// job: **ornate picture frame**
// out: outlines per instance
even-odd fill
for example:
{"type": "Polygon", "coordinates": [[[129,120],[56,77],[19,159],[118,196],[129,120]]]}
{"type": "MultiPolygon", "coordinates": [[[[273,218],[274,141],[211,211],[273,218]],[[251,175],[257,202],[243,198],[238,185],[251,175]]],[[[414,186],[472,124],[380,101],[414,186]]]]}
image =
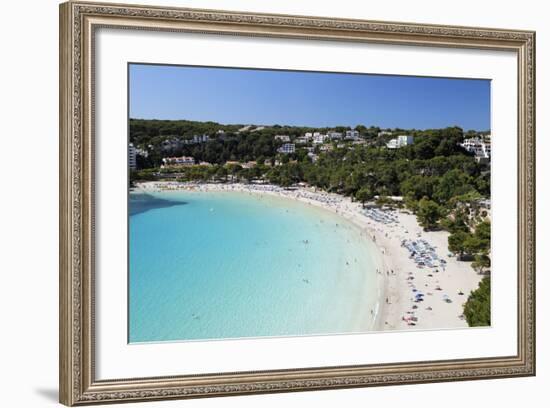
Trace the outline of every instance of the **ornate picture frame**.
{"type": "Polygon", "coordinates": [[[535,375],[535,32],[525,31],[354,20],[145,6],[105,4],[71,1],[60,5],[60,301],[60,402],[69,406],[95,403],[124,402],[357,387],[527,376],[535,375]],[[95,31],[102,27],[170,32],[188,32],[276,38],[440,47],[456,49],[501,50],[517,54],[518,136],[518,186],[517,343],[517,353],[513,355],[466,359],[260,371],[139,378],[98,380],[95,375],[95,247],[94,200],[95,194],[94,157],[94,61],[95,31]]]}

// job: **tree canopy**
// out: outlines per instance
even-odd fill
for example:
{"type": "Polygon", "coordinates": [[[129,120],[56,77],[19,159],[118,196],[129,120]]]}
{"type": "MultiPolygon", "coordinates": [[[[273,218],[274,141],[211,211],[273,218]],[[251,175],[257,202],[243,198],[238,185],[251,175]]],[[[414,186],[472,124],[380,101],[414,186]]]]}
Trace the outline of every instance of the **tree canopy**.
{"type": "Polygon", "coordinates": [[[481,281],[478,288],[470,294],[464,308],[464,315],[470,327],[471,326],[491,326],[491,312],[490,308],[491,304],[491,290],[490,277],[484,277],[481,281]]]}

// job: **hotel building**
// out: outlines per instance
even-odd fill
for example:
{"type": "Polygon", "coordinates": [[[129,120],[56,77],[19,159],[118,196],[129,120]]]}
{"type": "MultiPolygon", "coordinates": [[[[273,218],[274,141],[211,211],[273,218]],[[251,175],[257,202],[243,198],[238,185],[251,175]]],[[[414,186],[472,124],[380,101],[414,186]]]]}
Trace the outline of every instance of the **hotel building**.
{"type": "Polygon", "coordinates": [[[387,148],[394,149],[400,148],[406,146],[411,145],[414,143],[414,139],[412,135],[401,135],[396,138],[390,140],[387,144],[387,148]]]}
{"type": "Polygon", "coordinates": [[[329,137],[325,134],[322,134],[318,132],[314,132],[316,133],[313,133],[313,143],[316,144],[321,144],[325,142],[328,138],[329,137]]]}
{"type": "Polygon", "coordinates": [[[173,157],[163,158],[162,161],[164,166],[190,166],[195,164],[195,161],[193,157],[181,156],[183,157],[173,157]]]}
{"type": "Polygon", "coordinates": [[[136,170],[137,168],[136,155],[137,157],[137,151],[133,144],[131,142],[128,146],[128,164],[130,169],[132,170],[136,170]]]}
{"type": "Polygon", "coordinates": [[[347,130],[345,135],[345,139],[350,140],[355,140],[359,139],[359,131],[355,130],[347,130]]]}
{"type": "Polygon", "coordinates": [[[491,155],[491,146],[490,137],[487,137],[487,140],[477,137],[466,139],[460,145],[467,151],[474,154],[477,161],[480,162],[489,162],[491,155]]]}
{"type": "Polygon", "coordinates": [[[290,154],[295,153],[295,144],[291,143],[285,143],[277,150],[279,153],[286,154],[290,154]]]}

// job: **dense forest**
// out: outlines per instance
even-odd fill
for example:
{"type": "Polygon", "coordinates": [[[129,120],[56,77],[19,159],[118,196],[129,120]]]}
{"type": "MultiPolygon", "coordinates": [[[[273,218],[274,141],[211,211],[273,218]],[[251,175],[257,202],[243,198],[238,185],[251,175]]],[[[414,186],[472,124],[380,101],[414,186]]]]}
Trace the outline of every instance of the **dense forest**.
{"type": "Polygon", "coordinates": [[[469,297],[464,307],[464,315],[470,327],[471,326],[491,326],[491,313],[490,306],[491,292],[490,277],[487,276],[483,278],[477,290],[473,291],[469,297]]]}
{"type": "MultiPolygon", "coordinates": [[[[318,132],[325,133],[330,130],[343,133],[351,127],[318,128],[275,125],[263,128],[249,125],[247,131],[238,131],[246,126],[241,124],[223,125],[213,122],[202,122],[182,120],[154,120],[130,119],[130,142],[137,146],[148,150],[150,154],[148,160],[142,162],[141,168],[159,167],[164,152],[174,156],[192,156],[198,161],[203,161],[215,164],[222,164],[228,161],[255,161],[262,156],[268,158],[275,157],[281,143],[274,140],[275,135],[288,135],[293,139],[303,135],[307,132],[318,132]],[[177,138],[184,141],[192,139],[193,136],[203,134],[210,135],[210,143],[184,145],[169,151],[163,151],[161,147],[163,141],[177,138]],[[223,130],[222,134],[217,132],[223,130]]],[[[360,125],[356,127],[366,139],[375,139],[381,128],[375,127],[366,128],[360,125]]],[[[381,146],[385,144],[385,140],[380,139],[381,146]]]]}

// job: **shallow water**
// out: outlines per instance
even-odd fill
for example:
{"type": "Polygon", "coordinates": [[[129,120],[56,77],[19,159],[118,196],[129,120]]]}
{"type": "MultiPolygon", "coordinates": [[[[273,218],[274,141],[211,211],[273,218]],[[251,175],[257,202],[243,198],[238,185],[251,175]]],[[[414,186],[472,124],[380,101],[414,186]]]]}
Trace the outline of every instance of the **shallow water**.
{"type": "Polygon", "coordinates": [[[372,312],[376,307],[378,291],[373,247],[356,226],[332,212],[286,198],[234,192],[191,192],[174,191],[150,194],[130,194],[129,269],[129,342],[148,342],[274,336],[288,336],[358,332],[371,329],[373,322],[372,312]]]}

